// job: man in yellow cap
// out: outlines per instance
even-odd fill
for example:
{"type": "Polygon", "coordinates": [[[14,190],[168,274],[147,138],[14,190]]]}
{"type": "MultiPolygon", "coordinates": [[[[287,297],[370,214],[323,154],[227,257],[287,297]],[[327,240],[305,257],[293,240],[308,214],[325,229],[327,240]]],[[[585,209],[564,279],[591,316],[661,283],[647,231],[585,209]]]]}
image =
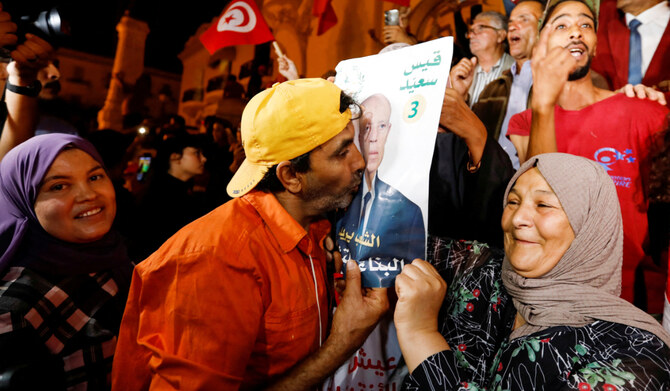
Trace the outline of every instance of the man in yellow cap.
{"type": "Polygon", "coordinates": [[[361,294],[360,273],[355,262],[348,262],[347,286],[331,324],[329,324],[330,305],[323,242],[331,226],[323,217],[326,212],[347,206],[357,192],[365,164],[354,143],[351,106],[354,102],[332,83],[321,79],[301,79],[278,84],[258,94],[249,102],[242,116],[241,129],[246,158],[228,186],[228,192],[234,199],[185,227],[170,239],[155,253],[136,267],[120,332],[113,369],[113,390],[163,390],[312,389],[337,368],[360,346],[389,305],[385,290],[371,290],[361,294]]]}

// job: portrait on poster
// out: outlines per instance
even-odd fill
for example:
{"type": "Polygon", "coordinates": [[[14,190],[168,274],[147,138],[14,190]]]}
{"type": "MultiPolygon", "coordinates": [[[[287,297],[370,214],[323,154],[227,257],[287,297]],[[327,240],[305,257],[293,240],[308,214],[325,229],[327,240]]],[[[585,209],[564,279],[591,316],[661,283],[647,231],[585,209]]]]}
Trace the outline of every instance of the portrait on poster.
{"type": "Polygon", "coordinates": [[[392,287],[396,275],[415,258],[424,258],[427,228],[429,172],[443,98],[451,62],[453,43],[451,36],[390,52],[341,62],[337,67],[336,84],[361,104],[361,116],[354,121],[356,131],[355,142],[366,162],[362,183],[357,194],[343,217],[338,222],[336,228],[337,242],[345,263],[351,260],[357,261],[363,274],[363,284],[368,287],[392,287]]]}

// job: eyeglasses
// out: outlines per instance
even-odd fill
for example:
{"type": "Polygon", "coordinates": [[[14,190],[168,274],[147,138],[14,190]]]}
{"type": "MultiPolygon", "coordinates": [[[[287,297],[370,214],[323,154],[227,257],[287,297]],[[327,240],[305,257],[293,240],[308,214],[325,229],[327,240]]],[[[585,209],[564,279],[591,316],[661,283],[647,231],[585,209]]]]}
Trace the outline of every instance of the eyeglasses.
{"type": "Polygon", "coordinates": [[[478,35],[482,33],[485,29],[490,29],[494,31],[497,31],[501,29],[499,29],[492,26],[491,26],[480,24],[481,25],[476,25],[469,28],[467,33],[467,37],[469,37],[473,35],[478,35]]]}
{"type": "Polygon", "coordinates": [[[349,107],[350,110],[352,115],[351,120],[356,120],[360,118],[361,118],[363,111],[363,107],[356,103],[352,103],[349,107]]]}

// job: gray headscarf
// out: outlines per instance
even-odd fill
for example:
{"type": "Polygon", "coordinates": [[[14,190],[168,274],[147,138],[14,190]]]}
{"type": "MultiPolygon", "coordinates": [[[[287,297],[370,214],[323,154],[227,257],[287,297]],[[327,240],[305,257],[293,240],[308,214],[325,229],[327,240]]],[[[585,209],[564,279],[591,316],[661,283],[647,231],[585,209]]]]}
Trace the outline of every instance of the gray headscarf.
{"type": "Polygon", "coordinates": [[[621,289],[621,274],[623,255],[623,232],[620,208],[614,183],[602,167],[596,162],[577,156],[560,153],[550,153],[533,157],[523,164],[508,185],[503,204],[507,206],[507,196],[519,177],[528,170],[537,167],[560,201],[575,235],[573,242],[554,268],[539,278],[525,278],[516,273],[505,256],[503,264],[502,279],[507,290],[513,298],[513,304],[527,323],[514,330],[510,338],[515,338],[560,325],[579,327],[601,320],[633,326],[654,333],[670,347],[670,336],[654,318],[619,297],[621,289]]]}

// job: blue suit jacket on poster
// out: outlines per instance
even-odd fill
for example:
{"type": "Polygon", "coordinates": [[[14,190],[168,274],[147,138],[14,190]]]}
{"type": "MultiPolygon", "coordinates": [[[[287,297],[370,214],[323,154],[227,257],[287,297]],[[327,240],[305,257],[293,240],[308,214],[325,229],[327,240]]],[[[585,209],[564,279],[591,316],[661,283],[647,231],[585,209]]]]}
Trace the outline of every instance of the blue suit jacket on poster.
{"type": "Polygon", "coordinates": [[[371,206],[365,233],[360,231],[358,226],[361,214],[363,185],[360,189],[344,216],[337,224],[337,231],[338,243],[343,259],[352,259],[358,261],[362,261],[371,257],[386,260],[398,259],[404,260],[408,265],[414,258],[425,258],[425,231],[422,213],[420,208],[401,193],[377,177],[375,183],[375,198],[371,206]]]}

